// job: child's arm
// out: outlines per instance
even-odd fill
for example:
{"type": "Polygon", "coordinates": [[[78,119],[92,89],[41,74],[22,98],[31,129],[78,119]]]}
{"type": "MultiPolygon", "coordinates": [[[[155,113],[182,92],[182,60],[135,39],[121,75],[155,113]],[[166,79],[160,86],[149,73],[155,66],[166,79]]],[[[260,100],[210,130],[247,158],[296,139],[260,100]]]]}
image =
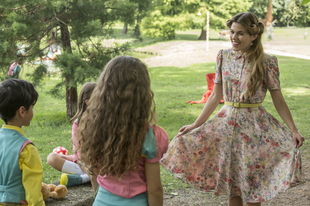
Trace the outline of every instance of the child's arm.
{"type": "Polygon", "coordinates": [[[146,162],[145,163],[145,170],[147,185],[148,200],[149,206],[162,206],[163,204],[163,188],[161,183],[160,172],[160,166],[159,162],[152,163],[146,162]]]}
{"type": "Polygon", "coordinates": [[[43,169],[41,159],[37,150],[32,144],[28,144],[23,150],[20,154],[19,163],[20,168],[22,171],[22,182],[25,189],[25,193],[26,201],[28,202],[28,206],[44,206],[45,202],[43,201],[43,197],[41,193],[41,186],[43,173],[43,169]]]}
{"type": "Polygon", "coordinates": [[[89,175],[91,178],[91,182],[94,193],[96,194],[96,193],[98,189],[99,185],[97,181],[97,175],[89,175]]]}

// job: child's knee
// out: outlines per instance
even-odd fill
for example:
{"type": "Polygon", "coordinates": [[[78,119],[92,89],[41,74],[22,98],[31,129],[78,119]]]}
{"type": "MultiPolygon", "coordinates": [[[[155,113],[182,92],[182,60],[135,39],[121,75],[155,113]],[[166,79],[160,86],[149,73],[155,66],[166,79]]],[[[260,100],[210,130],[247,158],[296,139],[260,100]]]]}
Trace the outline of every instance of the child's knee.
{"type": "Polygon", "coordinates": [[[52,166],[55,165],[55,162],[57,158],[57,154],[55,153],[50,153],[47,158],[47,163],[52,166]]]}

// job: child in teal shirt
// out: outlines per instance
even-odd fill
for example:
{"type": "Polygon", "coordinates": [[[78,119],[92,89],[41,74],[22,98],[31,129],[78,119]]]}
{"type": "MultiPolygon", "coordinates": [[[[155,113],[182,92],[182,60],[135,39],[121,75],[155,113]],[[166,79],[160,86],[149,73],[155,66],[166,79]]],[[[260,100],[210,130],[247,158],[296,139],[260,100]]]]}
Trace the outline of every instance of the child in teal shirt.
{"type": "Polygon", "coordinates": [[[9,79],[0,83],[0,117],[5,123],[0,130],[0,185],[0,205],[3,206],[12,205],[45,206],[41,192],[41,185],[43,173],[43,169],[41,159],[37,150],[34,146],[31,141],[26,138],[21,126],[29,126],[33,116],[33,108],[38,98],[38,94],[31,83],[18,79],[9,79]]]}

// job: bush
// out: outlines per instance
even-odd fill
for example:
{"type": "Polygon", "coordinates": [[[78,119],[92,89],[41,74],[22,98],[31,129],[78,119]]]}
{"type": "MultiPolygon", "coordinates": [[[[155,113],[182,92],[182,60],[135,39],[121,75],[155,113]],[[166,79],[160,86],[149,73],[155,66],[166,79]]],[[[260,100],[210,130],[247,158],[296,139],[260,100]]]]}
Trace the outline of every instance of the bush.
{"type": "Polygon", "coordinates": [[[170,40],[175,39],[175,31],[177,24],[171,17],[164,17],[159,10],[155,10],[157,11],[152,12],[149,16],[144,18],[141,23],[141,26],[143,35],[152,37],[161,38],[164,40],[170,40]]]}

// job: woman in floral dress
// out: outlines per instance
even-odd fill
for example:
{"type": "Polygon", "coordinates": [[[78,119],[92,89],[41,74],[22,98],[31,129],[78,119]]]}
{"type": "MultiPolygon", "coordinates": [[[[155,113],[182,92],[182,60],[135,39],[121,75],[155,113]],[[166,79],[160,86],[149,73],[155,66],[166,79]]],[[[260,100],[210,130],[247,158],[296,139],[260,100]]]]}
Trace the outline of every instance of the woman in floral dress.
{"type": "Polygon", "coordinates": [[[198,118],[193,124],[184,126],[180,129],[179,133],[171,142],[168,150],[161,161],[162,165],[176,177],[193,186],[206,190],[213,190],[216,195],[228,194],[229,198],[228,202],[229,206],[242,205],[244,200],[250,206],[258,206],[263,202],[274,197],[280,192],[284,191],[291,187],[304,182],[302,170],[300,153],[298,149],[302,144],[304,140],[303,136],[299,133],[295,125],[290,112],[282,95],[279,79],[279,72],[277,58],[264,53],[261,38],[265,26],[251,13],[241,13],[226,22],[231,31],[230,37],[232,45],[231,49],[219,51],[217,58],[215,83],[214,90],[198,118]],[[276,110],[288,127],[286,127],[269,113],[261,105],[265,97],[267,90],[269,90],[276,110]],[[223,96],[226,103],[216,115],[206,121],[215,109],[223,96]]]}

